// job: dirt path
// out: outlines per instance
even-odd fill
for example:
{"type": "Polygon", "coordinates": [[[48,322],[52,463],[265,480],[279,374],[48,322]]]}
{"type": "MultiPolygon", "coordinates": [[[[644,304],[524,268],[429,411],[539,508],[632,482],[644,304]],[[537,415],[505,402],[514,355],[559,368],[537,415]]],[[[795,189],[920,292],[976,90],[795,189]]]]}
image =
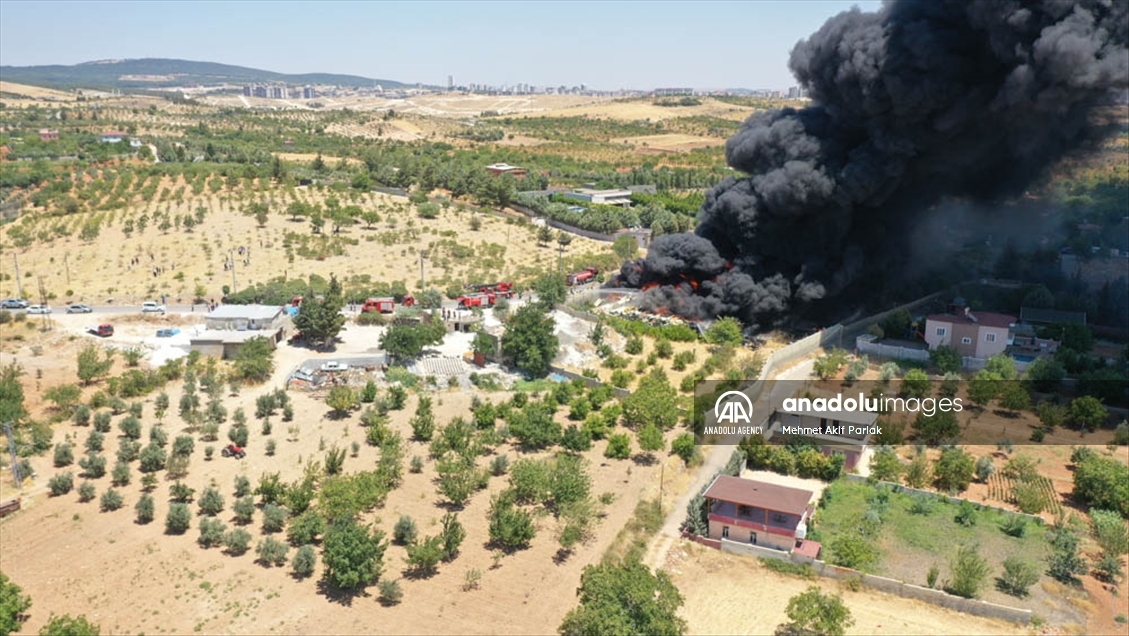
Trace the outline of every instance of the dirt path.
{"type": "MultiPolygon", "coordinates": [[[[676,499],[659,533],[649,545],[643,561],[652,568],[662,567],[671,548],[680,538],[679,528],[686,516],[686,509],[691,499],[725,466],[732,454],[734,447],[726,445],[716,445],[711,447],[689,488],[676,499]]],[[[803,380],[809,378],[812,372],[813,361],[809,359],[785,369],[777,375],[776,380],[803,380]]],[[[793,388],[790,384],[776,383],[773,391],[762,404],[771,403],[788,396],[782,394],[793,388]]]]}

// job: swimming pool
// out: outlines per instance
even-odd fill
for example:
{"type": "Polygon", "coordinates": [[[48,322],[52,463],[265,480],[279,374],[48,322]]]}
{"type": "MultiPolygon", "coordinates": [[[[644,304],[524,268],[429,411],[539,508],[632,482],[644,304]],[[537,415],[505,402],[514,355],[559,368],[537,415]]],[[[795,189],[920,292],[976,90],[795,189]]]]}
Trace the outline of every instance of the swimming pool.
{"type": "Polygon", "coordinates": [[[1029,363],[1033,362],[1036,358],[1035,356],[1017,354],[1013,354],[1011,357],[1015,360],[1021,362],[1029,363]]]}

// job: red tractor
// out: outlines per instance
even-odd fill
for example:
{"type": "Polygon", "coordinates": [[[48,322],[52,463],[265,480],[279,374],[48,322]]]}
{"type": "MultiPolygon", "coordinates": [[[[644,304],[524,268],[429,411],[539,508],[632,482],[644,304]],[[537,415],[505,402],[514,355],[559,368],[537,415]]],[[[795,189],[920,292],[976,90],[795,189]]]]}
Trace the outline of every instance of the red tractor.
{"type": "Polygon", "coordinates": [[[243,447],[233,444],[229,444],[222,449],[221,454],[224,457],[234,457],[238,459],[243,459],[246,453],[243,447]]]}
{"type": "Polygon", "coordinates": [[[566,279],[567,284],[570,286],[580,285],[594,281],[599,272],[598,268],[590,267],[579,272],[569,274],[566,279]]]}

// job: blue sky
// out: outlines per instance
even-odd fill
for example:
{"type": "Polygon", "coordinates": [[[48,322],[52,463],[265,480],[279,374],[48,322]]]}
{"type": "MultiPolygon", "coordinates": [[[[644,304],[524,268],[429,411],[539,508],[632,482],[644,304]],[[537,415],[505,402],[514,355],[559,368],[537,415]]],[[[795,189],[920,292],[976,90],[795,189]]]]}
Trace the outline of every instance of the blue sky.
{"type": "Polygon", "coordinates": [[[0,1],[0,65],[71,64],[100,59],[161,57],[220,62],[289,73],[332,72],[403,81],[445,84],[448,73],[459,83],[581,84],[603,89],[684,86],[699,88],[785,88],[795,83],[786,65],[793,44],[815,31],[828,17],[857,5],[865,11],[876,11],[880,3],[807,0],[788,2],[318,2],[26,2],[0,1]]]}

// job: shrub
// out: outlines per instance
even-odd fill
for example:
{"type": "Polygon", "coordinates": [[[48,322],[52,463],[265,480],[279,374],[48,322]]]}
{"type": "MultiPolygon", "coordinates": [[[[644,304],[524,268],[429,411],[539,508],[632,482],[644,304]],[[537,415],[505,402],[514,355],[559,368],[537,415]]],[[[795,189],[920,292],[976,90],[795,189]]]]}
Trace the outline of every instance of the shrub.
{"type": "Polygon", "coordinates": [[[1027,521],[1024,517],[1017,515],[1007,515],[1001,525],[1001,530],[1006,534],[1013,537],[1021,538],[1025,535],[1027,527],[1027,521]]]}
{"type": "Polygon", "coordinates": [[[631,447],[631,440],[629,435],[624,432],[619,434],[613,434],[608,437],[608,443],[604,453],[605,457],[617,459],[626,459],[630,457],[631,447]]]}
{"type": "Polygon", "coordinates": [[[316,552],[311,545],[302,545],[296,552],[291,562],[292,569],[297,576],[303,578],[312,575],[316,567],[317,557],[316,552]]]}
{"type": "Polygon", "coordinates": [[[227,552],[233,555],[240,555],[246,552],[249,548],[251,536],[247,531],[242,528],[236,528],[226,533],[223,538],[223,544],[227,552]]]}
{"type": "Polygon", "coordinates": [[[880,555],[872,539],[858,534],[847,534],[837,538],[829,545],[832,554],[830,560],[833,564],[857,570],[868,571],[878,560],[880,555]]]}
{"type": "Polygon", "coordinates": [[[200,514],[208,516],[214,516],[220,513],[224,508],[224,500],[218,489],[211,487],[207,487],[202,493],[198,501],[200,514]]]}
{"type": "Polygon", "coordinates": [[[83,476],[87,478],[97,479],[105,475],[106,471],[106,457],[97,453],[91,453],[78,461],[79,465],[83,470],[83,476]]]}
{"type": "Polygon", "coordinates": [[[406,545],[415,541],[418,533],[416,525],[410,516],[403,515],[394,526],[393,535],[395,543],[402,545],[406,545]]]}
{"type": "Polygon", "coordinates": [[[693,434],[689,433],[683,433],[674,439],[671,444],[671,452],[683,459],[684,462],[689,465],[693,457],[696,450],[696,443],[693,434]]]}
{"type": "Polygon", "coordinates": [[[153,497],[147,493],[143,493],[135,506],[136,518],[138,523],[143,524],[151,523],[155,516],[155,506],[153,497]]]}
{"type": "Polygon", "coordinates": [[[53,462],[56,467],[64,467],[72,464],[74,460],[72,448],[70,444],[64,442],[55,445],[53,462]]]}
{"type": "Polygon", "coordinates": [[[432,536],[407,546],[408,563],[415,572],[425,576],[434,573],[438,564],[444,555],[441,536],[432,536]]]}
{"type": "Polygon", "coordinates": [[[968,527],[975,525],[977,516],[977,507],[970,501],[963,499],[958,507],[958,511],[953,520],[960,525],[968,527]]]}
{"type": "Polygon", "coordinates": [[[287,513],[285,509],[273,504],[266,504],[263,508],[263,517],[262,528],[265,533],[273,533],[282,531],[286,523],[287,513]]]}
{"type": "Polygon", "coordinates": [[[200,518],[198,526],[200,535],[197,541],[202,547],[208,548],[221,545],[223,541],[224,534],[226,530],[226,525],[219,520],[208,517],[200,518]]]}
{"type": "Polygon", "coordinates": [[[1039,574],[1034,565],[1015,556],[1006,558],[1003,564],[1004,571],[997,583],[1000,590],[1010,595],[1022,598],[1028,595],[1028,588],[1039,580],[1039,574]]]}
{"type": "Polygon", "coordinates": [[[491,473],[495,476],[505,475],[509,468],[509,460],[507,455],[497,455],[491,460],[490,467],[491,473]]]}
{"type": "Polygon", "coordinates": [[[91,481],[83,481],[78,488],[79,501],[83,503],[91,501],[96,497],[96,487],[91,481]]]}
{"type": "MultiPolygon", "coordinates": [[[[592,444],[591,432],[576,426],[575,424],[570,424],[564,431],[562,435],[561,444],[565,449],[575,452],[584,452],[590,449],[592,444]]],[[[586,399],[583,403],[587,403],[586,399]]]]}
{"type": "Polygon", "coordinates": [[[390,579],[385,579],[380,581],[378,585],[380,602],[385,605],[393,605],[397,604],[402,600],[403,594],[401,587],[398,582],[390,579]]]}
{"type": "Polygon", "coordinates": [[[285,564],[289,550],[289,546],[273,537],[269,536],[261,540],[256,546],[255,550],[259,561],[266,566],[281,566],[285,564]]]}
{"type": "Polygon", "coordinates": [[[966,598],[976,598],[982,585],[990,570],[987,560],[980,556],[976,545],[962,545],[951,563],[951,577],[944,589],[952,594],[966,598]]]}
{"type": "Polygon", "coordinates": [[[504,492],[492,499],[489,515],[489,535],[491,542],[507,550],[512,550],[527,546],[537,533],[530,513],[515,506],[512,492],[504,492]]]}
{"type": "Polygon", "coordinates": [[[320,535],[325,532],[325,525],[322,516],[312,509],[308,509],[293,519],[287,529],[287,537],[291,545],[298,546],[315,543],[320,535]]]}
{"type": "Polygon", "coordinates": [[[1126,523],[1117,512],[1097,509],[1091,509],[1090,514],[1095,539],[1103,551],[1116,557],[1124,554],[1129,553],[1129,528],[1126,523]]]}
{"type": "Polygon", "coordinates": [[[89,433],[84,444],[85,449],[88,453],[101,452],[104,448],[105,435],[102,432],[95,430],[89,433]]]}
{"type": "Polygon", "coordinates": [[[171,504],[166,516],[165,527],[168,534],[182,534],[190,528],[191,518],[191,512],[185,503],[176,502],[171,504]]]}
{"type": "Polygon", "coordinates": [[[113,485],[118,486],[128,485],[131,477],[131,471],[129,463],[125,461],[118,461],[113,468],[111,475],[113,485]]]}
{"type": "Polygon", "coordinates": [[[250,494],[236,500],[233,505],[233,510],[235,517],[235,522],[242,525],[248,524],[252,522],[255,509],[254,500],[250,494]]]}

